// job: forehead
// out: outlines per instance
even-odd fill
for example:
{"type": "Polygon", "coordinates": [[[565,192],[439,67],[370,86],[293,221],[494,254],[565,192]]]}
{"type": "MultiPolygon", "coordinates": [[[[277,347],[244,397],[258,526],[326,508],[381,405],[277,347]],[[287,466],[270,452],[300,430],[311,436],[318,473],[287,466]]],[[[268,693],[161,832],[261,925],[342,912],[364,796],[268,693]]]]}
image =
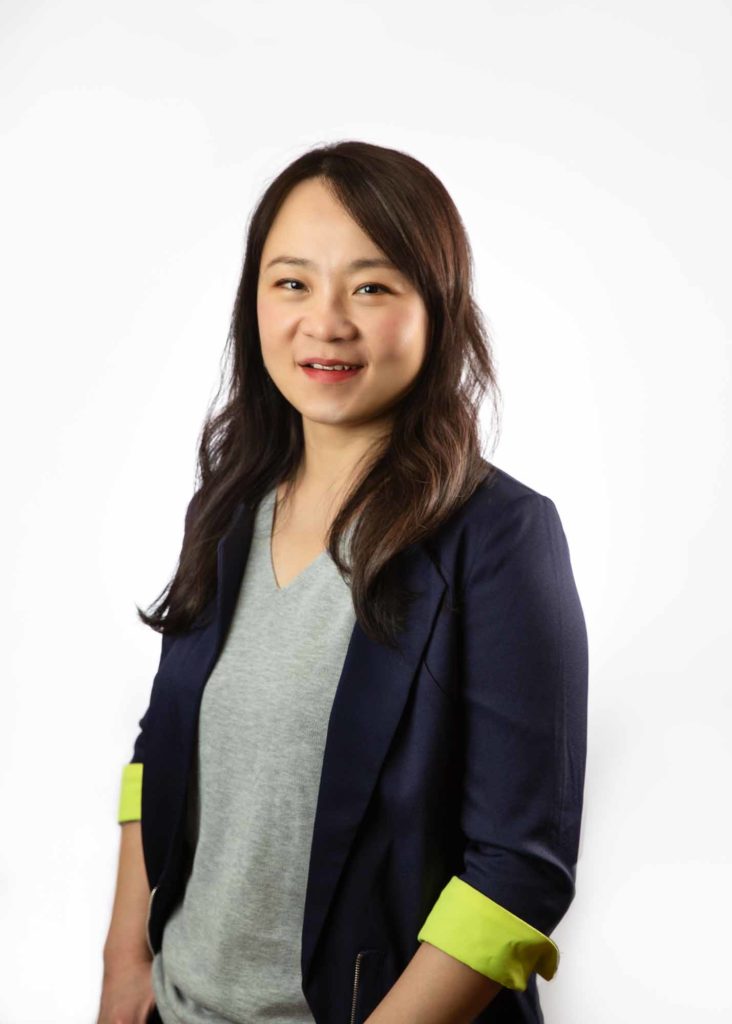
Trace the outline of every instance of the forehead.
{"type": "Polygon", "coordinates": [[[268,261],[280,252],[287,252],[317,262],[318,254],[324,252],[337,252],[342,249],[345,255],[373,258],[384,258],[384,254],[330,191],[318,179],[310,179],[295,186],[284,200],[273,221],[263,246],[263,257],[268,261]],[[345,249],[357,248],[359,252],[346,254],[345,249]]]}

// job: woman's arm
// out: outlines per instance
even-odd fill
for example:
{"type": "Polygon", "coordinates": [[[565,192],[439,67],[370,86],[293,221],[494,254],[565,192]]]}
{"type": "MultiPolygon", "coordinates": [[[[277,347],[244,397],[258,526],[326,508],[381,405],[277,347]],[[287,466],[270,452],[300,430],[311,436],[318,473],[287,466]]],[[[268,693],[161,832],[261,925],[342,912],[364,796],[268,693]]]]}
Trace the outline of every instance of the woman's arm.
{"type": "Polygon", "coordinates": [[[105,974],[126,963],[152,960],[146,937],[146,920],[150,892],[143,855],[140,821],[129,821],[120,825],[120,844],[116,888],[110,924],[103,952],[105,974]]]}
{"type": "Polygon", "coordinates": [[[465,711],[464,750],[460,826],[465,842],[462,870],[448,880],[415,938],[422,944],[366,1024],[469,1024],[503,987],[524,991],[534,970],[548,981],[556,972],[560,952],[549,936],[573,901],[582,807],[586,749],[588,647],[585,621],[574,580],[567,541],[554,502],[535,492],[507,505],[476,552],[462,596],[462,655],[459,695],[465,711]]]}
{"type": "Polygon", "coordinates": [[[97,1024],[135,1024],[147,1020],[155,1002],[152,980],[152,959],[146,939],[146,922],[149,893],[148,881],[143,858],[140,821],[131,820],[121,824],[119,862],[116,888],[111,921],[103,953],[104,970],[97,1024]]]}
{"type": "Polygon", "coordinates": [[[367,1019],[365,1024],[446,1024],[470,1024],[503,988],[501,984],[475,970],[424,940],[405,969],[377,1007],[367,1019]]]}

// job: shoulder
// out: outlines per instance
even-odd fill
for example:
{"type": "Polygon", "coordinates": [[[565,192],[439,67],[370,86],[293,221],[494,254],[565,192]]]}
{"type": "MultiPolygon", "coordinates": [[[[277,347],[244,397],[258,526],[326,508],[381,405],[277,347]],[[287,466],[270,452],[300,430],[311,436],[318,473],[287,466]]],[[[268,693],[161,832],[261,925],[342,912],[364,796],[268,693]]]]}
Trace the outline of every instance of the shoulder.
{"type": "Polygon", "coordinates": [[[455,583],[466,578],[477,563],[488,560],[494,564],[501,561],[508,552],[521,548],[528,553],[540,546],[551,546],[558,531],[562,532],[558,512],[552,499],[535,488],[493,464],[487,464],[487,475],[469,498],[439,529],[429,544],[431,555],[445,577],[455,583]]]}
{"type": "Polygon", "coordinates": [[[521,520],[537,514],[556,513],[556,508],[552,499],[494,464],[488,464],[488,473],[466,502],[457,511],[445,525],[447,532],[460,532],[471,543],[487,540],[495,528],[509,519],[521,520]]]}
{"type": "Polygon", "coordinates": [[[534,502],[551,500],[542,493],[494,464],[488,464],[489,470],[486,477],[463,507],[463,513],[469,520],[481,520],[489,522],[502,515],[505,510],[519,502],[524,502],[528,499],[534,502]]]}

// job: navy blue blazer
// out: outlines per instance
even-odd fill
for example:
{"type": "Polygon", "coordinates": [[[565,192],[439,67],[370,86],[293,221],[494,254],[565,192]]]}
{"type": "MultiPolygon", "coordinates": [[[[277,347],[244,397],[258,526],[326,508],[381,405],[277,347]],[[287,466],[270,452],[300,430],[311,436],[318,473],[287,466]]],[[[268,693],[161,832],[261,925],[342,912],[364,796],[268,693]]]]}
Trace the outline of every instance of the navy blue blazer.
{"type": "MultiPolygon", "coordinates": [[[[496,467],[466,503],[427,540],[412,545],[399,555],[406,586],[420,594],[411,605],[398,652],[371,640],[355,622],[328,722],[304,903],[301,957],[303,993],[318,1024],[361,1024],[391,988],[418,948],[418,933],[449,882],[505,916],[549,936],[574,898],[585,767],[588,664],[587,635],[562,524],[553,501],[496,467]]],[[[151,952],[159,951],[166,919],[183,894],[187,868],[183,852],[187,789],[203,689],[224,644],[245,568],[252,534],[253,512],[241,502],[217,548],[217,594],[209,606],[211,620],[182,635],[162,638],[161,657],[130,763],[142,761],[141,827],[145,865],[152,891],[147,926],[151,952]]],[[[475,1021],[520,1024],[543,1022],[534,972],[522,988],[504,987],[475,1021]]],[[[484,921],[449,920],[456,902],[441,906],[458,944],[434,942],[449,952],[462,949],[459,939],[485,945],[488,964],[495,937],[484,921]]]]}

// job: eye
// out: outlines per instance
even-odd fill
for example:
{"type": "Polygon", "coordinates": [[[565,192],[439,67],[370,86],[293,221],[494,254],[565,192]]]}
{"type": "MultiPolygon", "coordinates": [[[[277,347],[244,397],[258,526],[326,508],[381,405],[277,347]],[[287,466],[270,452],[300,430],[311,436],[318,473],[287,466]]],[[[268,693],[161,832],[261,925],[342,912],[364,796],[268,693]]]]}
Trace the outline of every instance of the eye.
{"type": "MultiPolygon", "coordinates": [[[[359,291],[363,288],[378,288],[385,292],[389,292],[391,290],[382,285],[374,283],[368,283],[363,285],[358,289],[359,291]]],[[[275,287],[278,287],[282,285],[293,284],[303,284],[296,279],[281,279],[275,283],[275,287]]],[[[285,288],[285,290],[295,291],[300,289],[285,288]]]]}
{"type": "Polygon", "coordinates": [[[389,289],[384,286],[378,284],[372,283],[371,283],[360,286],[362,288],[379,288],[383,291],[389,292],[389,289]]]}

